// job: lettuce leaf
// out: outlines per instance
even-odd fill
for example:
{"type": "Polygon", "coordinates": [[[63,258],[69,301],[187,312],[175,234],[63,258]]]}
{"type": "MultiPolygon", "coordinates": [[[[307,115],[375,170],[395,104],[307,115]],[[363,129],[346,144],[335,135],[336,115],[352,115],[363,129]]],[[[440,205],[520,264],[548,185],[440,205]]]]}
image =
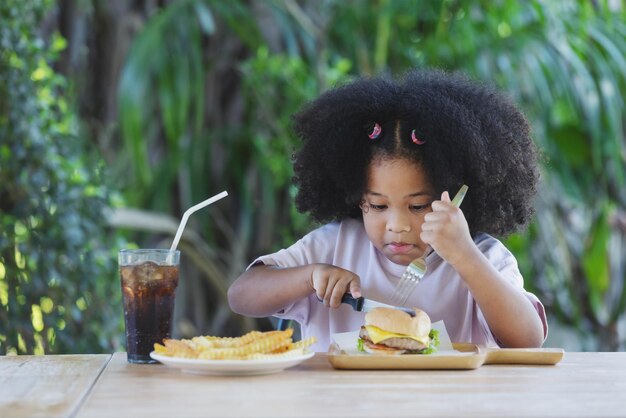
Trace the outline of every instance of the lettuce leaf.
{"type": "Polygon", "coordinates": [[[405,353],[407,354],[431,354],[437,351],[440,344],[439,335],[439,331],[432,328],[429,334],[430,342],[428,347],[424,349],[420,350],[410,350],[405,353]]]}
{"type": "Polygon", "coordinates": [[[357,343],[357,350],[360,352],[366,352],[364,348],[364,340],[360,338],[358,338],[357,343]]]}

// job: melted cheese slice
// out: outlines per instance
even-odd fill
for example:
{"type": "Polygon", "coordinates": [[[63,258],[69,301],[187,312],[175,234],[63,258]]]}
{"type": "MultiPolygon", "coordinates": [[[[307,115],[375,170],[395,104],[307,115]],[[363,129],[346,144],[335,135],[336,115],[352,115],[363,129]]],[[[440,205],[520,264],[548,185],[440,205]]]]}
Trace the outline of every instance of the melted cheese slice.
{"type": "Polygon", "coordinates": [[[376,344],[384,340],[391,338],[408,338],[414,340],[428,346],[431,339],[427,336],[423,337],[417,337],[404,334],[393,333],[391,332],[385,331],[375,326],[370,325],[366,325],[365,327],[372,342],[376,344]]]}

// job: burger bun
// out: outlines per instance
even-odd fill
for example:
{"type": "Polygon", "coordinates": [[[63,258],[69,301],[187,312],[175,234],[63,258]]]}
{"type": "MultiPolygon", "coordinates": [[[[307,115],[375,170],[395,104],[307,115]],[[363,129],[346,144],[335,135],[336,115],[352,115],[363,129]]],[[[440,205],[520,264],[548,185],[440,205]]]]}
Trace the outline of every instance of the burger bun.
{"type": "Polygon", "coordinates": [[[366,314],[365,319],[365,325],[372,325],[389,332],[408,335],[418,337],[427,337],[431,329],[431,321],[428,315],[420,309],[414,308],[415,316],[411,316],[407,313],[397,309],[380,307],[373,309],[366,314]]]}

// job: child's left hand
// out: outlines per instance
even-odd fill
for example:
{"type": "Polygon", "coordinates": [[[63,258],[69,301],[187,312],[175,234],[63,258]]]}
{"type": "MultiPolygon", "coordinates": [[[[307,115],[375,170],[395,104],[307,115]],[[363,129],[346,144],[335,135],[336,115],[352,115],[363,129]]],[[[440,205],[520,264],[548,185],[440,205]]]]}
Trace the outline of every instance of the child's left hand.
{"type": "Polygon", "coordinates": [[[448,192],[446,191],[442,193],[441,200],[434,201],[432,204],[432,212],[425,215],[420,236],[421,240],[430,245],[441,257],[454,266],[469,252],[473,249],[474,243],[469,232],[469,228],[466,220],[461,210],[452,204],[448,192]]]}

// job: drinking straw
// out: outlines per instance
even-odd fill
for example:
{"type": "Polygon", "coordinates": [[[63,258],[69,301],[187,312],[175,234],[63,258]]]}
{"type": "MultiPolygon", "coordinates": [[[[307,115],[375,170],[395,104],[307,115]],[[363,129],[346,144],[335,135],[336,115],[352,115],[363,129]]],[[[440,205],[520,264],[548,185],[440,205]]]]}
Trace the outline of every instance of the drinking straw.
{"type": "Polygon", "coordinates": [[[195,205],[186,210],[184,213],[172,244],[170,251],[175,251],[183,232],[185,226],[188,219],[191,214],[198,210],[203,208],[228,195],[229,194],[225,191],[222,192],[195,205]]]}

